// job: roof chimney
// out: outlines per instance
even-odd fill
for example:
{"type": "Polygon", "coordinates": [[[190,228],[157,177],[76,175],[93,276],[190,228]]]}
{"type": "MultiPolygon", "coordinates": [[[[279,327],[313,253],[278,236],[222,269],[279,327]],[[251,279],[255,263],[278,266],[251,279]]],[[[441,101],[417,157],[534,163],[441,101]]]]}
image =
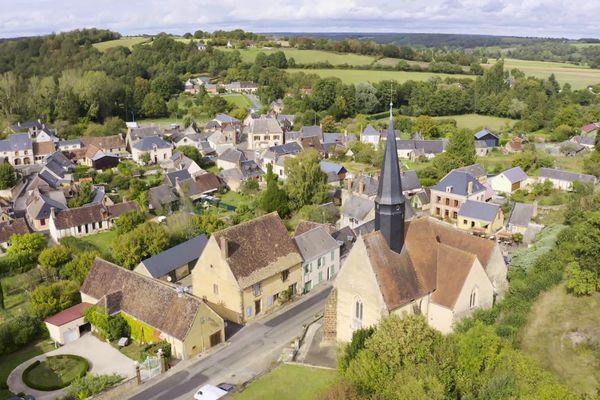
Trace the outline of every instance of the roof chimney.
{"type": "Polygon", "coordinates": [[[352,190],[352,185],[353,181],[350,177],[348,180],[347,178],[347,189],[350,193],[352,190]]]}
{"type": "Polygon", "coordinates": [[[471,181],[470,180],[467,184],[467,193],[468,195],[472,194],[473,190],[473,182],[471,181]]]}
{"type": "Polygon", "coordinates": [[[56,217],[56,211],[55,207],[51,207],[50,213],[51,217],[51,219],[55,219],[56,217]]]}
{"type": "Polygon", "coordinates": [[[229,242],[227,238],[223,236],[220,239],[220,245],[222,258],[226,259],[229,258],[229,242]]]}
{"type": "Polygon", "coordinates": [[[358,192],[361,196],[364,192],[365,186],[365,184],[364,180],[360,180],[359,183],[358,192]]]}

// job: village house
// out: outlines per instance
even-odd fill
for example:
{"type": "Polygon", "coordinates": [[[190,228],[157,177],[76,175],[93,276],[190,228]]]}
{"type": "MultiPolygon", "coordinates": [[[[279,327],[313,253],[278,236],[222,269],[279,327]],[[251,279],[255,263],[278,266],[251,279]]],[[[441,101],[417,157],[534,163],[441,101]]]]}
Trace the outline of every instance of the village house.
{"type": "Polygon", "coordinates": [[[52,209],[59,210],[67,209],[67,202],[62,190],[52,190],[41,178],[37,183],[38,186],[28,191],[28,195],[26,201],[26,217],[31,228],[35,231],[44,231],[49,229],[48,219],[50,218],[52,209]]]}
{"type": "Polygon", "coordinates": [[[32,142],[32,148],[34,159],[34,164],[39,164],[43,163],[44,158],[56,151],[56,147],[54,141],[48,141],[44,142],[32,142]]]}
{"type": "Polygon", "coordinates": [[[208,239],[206,235],[199,235],[164,251],[156,255],[141,261],[134,270],[134,272],[153,278],[171,282],[178,282],[189,276],[197,261],[206,246],[208,239]]]}
{"type": "Polygon", "coordinates": [[[0,247],[4,250],[8,249],[9,245],[10,238],[14,235],[19,234],[25,234],[30,233],[30,230],[25,218],[16,218],[16,219],[0,222],[0,247]]]}
{"type": "Polygon", "coordinates": [[[176,178],[175,187],[180,197],[187,197],[194,201],[215,193],[221,186],[221,183],[218,177],[212,173],[209,172],[198,176],[194,178],[184,179],[176,178]]]}
{"type": "Polygon", "coordinates": [[[303,282],[302,265],[302,258],[277,213],[271,213],[214,233],[210,238],[192,273],[194,295],[205,300],[222,318],[238,323],[245,323],[261,315],[277,308],[279,304],[296,295],[303,282]]]}
{"type": "Polygon", "coordinates": [[[217,167],[218,167],[224,170],[232,168],[240,167],[242,161],[246,161],[247,158],[244,152],[239,150],[235,148],[229,148],[219,155],[216,160],[217,167]]]}
{"type": "Polygon", "coordinates": [[[46,125],[39,118],[38,120],[22,122],[18,122],[9,126],[10,130],[14,133],[20,133],[24,132],[28,133],[30,137],[35,137],[38,131],[41,131],[46,125]]]}
{"type": "Polygon", "coordinates": [[[39,143],[50,142],[54,143],[56,145],[59,141],[59,140],[56,136],[56,132],[46,127],[43,127],[42,129],[38,131],[36,135],[32,135],[30,132],[30,137],[31,139],[35,139],[35,142],[39,143]]]}
{"type": "Polygon", "coordinates": [[[193,177],[206,173],[197,163],[182,153],[176,151],[167,162],[162,166],[170,172],[180,170],[185,170],[193,177]]]}
{"type": "Polygon", "coordinates": [[[260,166],[266,171],[269,164],[273,166],[273,172],[282,180],[288,179],[285,173],[285,161],[286,157],[293,157],[300,153],[303,150],[297,142],[292,142],[274,146],[272,146],[267,149],[261,150],[257,157],[260,166]]]}
{"type": "Polygon", "coordinates": [[[233,191],[239,191],[243,183],[251,179],[256,180],[260,183],[263,181],[264,169],[263,171],[253,159],[240,162],[240,167],[237,167],[221,171],[219,174],[220,179],[233,191]]]}
{"type": "Polygon", "coordinates": [[[308,293],[311,289],[320,284],[327,281],[332,280],[340,268],[340,245],[331,235],[325,227],[321,226],[316,227],[297,235],[293,239],[303,259],[303,293],[308,293]]]}
{"type": "Polygon", "coordinates": [[[517,166],[504,171],[490,179],[491,187],[497,192],[505,193],[510,194],[517,190],[521,189],[525,187],[529,176],[518,166],[517,166]]]}
{"type": "Polygon", "coordinates": [[[253,93],[258,90],[258,86],[255,82],[249,81],[235,81],[224,85],[226,91],[234,93],[253,93]]]}
{"type": "Polygon", "coordinates": [[[53,188],[58,188],[62,186],[71,184],[72,180],[72,172],[74,171],[75,167],[74,163],[70,160],[60,151],[57,151],[45,157],[44,162],[44,166],[38,174],[38,177],[46,182],[53,188]]]}
{"type": "Polygon", "coordinates": [[[524,146],[530,142],[525,138],[522,138],[518,136],[513,136],[511,140],[506,143],[504,150],[505,153],[519,153],[523,151],[524,150],[524,146]]]}
{"type": "Polygon", "coordinates": [[[168,162],[168,161],[172,155],[172,145],[158,136],[146,136],[137,142],[131,147],[133,160],[139,164],[143,164],[142,157],[143,154],[150,154],[150,162],[155,164],[168,162]]]}
{"type": "Polygon", "coordinates": [[[376,149],[378,148],[381,137],[381,133],[377,130],[369,123],[362,132],[360,136],[360,142],[367,144],[371,144],[376,149]]]}
{"type": "Polygon", "coordinates": [[[588,150],[592,150],[595,148],[596,142],[596,137],[594,136],[581,136],[577,135],[579,136],[574,136],[570,141],[588,150]]]}
{"type": "Polygon", "coordinates": [[[329,162],[323,160],[319,162],[321,171],[327,175],[327,182],[330,184],[341,184],[346,178],[348,172],[344,166],[340,164],[329,162]]]}
{"type": "Polygon", "coordinates": [[[226,127],[231,125],[237,128],[241,128],[241,121],[237,119],[226,114],[220,114],[216,115],[214,119],[210,121],[206,124],[206,131],[214,131],[218,130],[223,131],[226,127]]]}
{"type": "Polygon", "coordinates": [[[488,154],[492,149],[499,147],[500,141],[499,137],[495,134],[486,129],[484,129],[474,134],[476,152],[478,156],[484,156],[488,154]]]}
{"type": "Polygon", "coordinates": [[[485,202],[470,200],[463,203],[458,212],[457,225],[459,229],[472,231],[476,233],[482,233],[493,234],[502,228],[504,224],[504,215],[499,205],[485,202]]]}
{"type": "Polygon", "coordinates": [[[439,218],[456,220],[458,217],[458,212],[462,205],[468,200],[485,201],[486,188],[481,183],[468,173],[463,171],[454,170],[447,174],[438,184],[431,188],[430,197],[430,210],[431,215],[439,218]]]}
{"type": "Polygon", "coordinates": [[[402,159],[408,159],[415,162],[419,157],[423,157],[430,159],[445,151],[448,141],[447,139],[436,139],[432,140],[418,139],[410,139],[408,140],[396,139],[397,145],[398,157],[402,159]]]}
{"type": "Polygon", "coordinates": [[[597,179],[594,175],[575,173],[558,169],[548,168],[541,168],[539,172],[538,182],[543,183],[547,181],[551,182],[554,188],[559,190],[572,191],[574,182],[578,181],[582,183],[588,183],[594,185],[597,183],[597,179]]]}
{"type": "Polygon", "coordinates": [[[96,204],[67,209],[60,209],[52,208],[50,213],[49,222],[49,229],[50,237],[56,242],[65,237],[70,236],[78,237],[93,234],[101,231],[108,230],[113,226],[115,221],[121,215],[125,213],[140,210],[136,201],[120,203],[112,205],[96,204]]]}
{"type": "Polygon", "coordinates": [[[325,340],[350,341],[355,330],[376,325],[387,315],[421,314],[430,325],[444,333],[451,332],[454,324],[477,309],[491,307],[496,297],[501,297],[507,287],[507,269],[498,245],[492,241],[467,234],[429,218],[419,218],[405,223],[405,199],[403,195],[392,121],[390,117],[390,124],[376,201],[375,227],[373,231],[358,237],[338,274],[326,306],[323,335],[325,340]]]}
{"type": "Polygon", "coordinates": [[[58,142],[58,150],[59,150],[63,152],[68,152],[72,150],[78,150],[82,148],[83,144],[81,140],[79,139],[70,139],[68,140],[62,140],[58,142]]]}
{"type": "Polygon", "coordinates": [[[120,161],[119,156],[115,154],[105,152],[101,149],[92,144],[86,147],[86,151],[84,157],[81,161],[82,164],[92,168],[96,170],[102,170],[111,169],[117,167],[120,161]]]}
{"type": "Polygon", "coordinates": [[[252,120],[247,128],[248,146],[251,149],[256,149],[267,148],[279,145],[284,143],[284,133],[281,127],[275,118],[262,118],[252,120]]]}
{"type": "Polygon", "coordinates": [[[193,132],[195,133],[186,133],[172,137],[172,141],[175,147],[184,146],[191,146],[200,149],[201,147],[201,142],[203,141],[203,137],[201,134],[193,132]]]}
{"type": "Polygon", "coordinates": [[[470,165],[463,167],[458,168],[455,170],[466,172],[475,178],[481,183],[485,185],[488,181],[487,176],[487,171],[481,166],[482,165],[477,163],[475,164],[470,165]]]}
{"type": "Polygon", "coordinates": [[[163,184],[158,186],[150,188],[148,192],[148,199],[149,203],[148,208],[151,211],[167,211],[167,212],[175,210],[179,201],[179,196],[177,192],[174,188],[167,184],[163,184]]]}
{"type": "Polygon", "coordinates": [[[8,136],[8,138],[0,141],[0,156],[3,160],[15,166],[22,165],[29,165],[34,163],[33,144],[27,133],[15,134],[8,136]]]}
{"type": "Polygon", "coordinates": [[[141,140],[146,137],[152,137],[161,135],[160,128],[153,126],[145,126],[143,127],[139,127],[129,128],[127,132],[126,139],[125,137],[126,147],[131,149],[133,145],[141,140]]]}
{"type": "Polygon", "coordinates": [[[144,332],[144,337],[153,337],[157,341],[164,340],[171,344],[172,355],[176,358],[186,360],[225,341],[224,321],[202,300],[188,294],[184,290],[160,280],[150,278],[97,258],[94,262],[88,275],[80,290],[82,302],[100,306],[110,315],[122,314],[127,319],[140,322],[151,332],[144,332]]]}
{"type": "MultiPolygon", "coordinates": [[[[119,155],[127,153],[126,142],[121,134],[114,135],[97,137],[84,137],[79,140],[83,144],[83,148],[94,146],[99,149],[105,153],[107,153],[119,155]]],[[[157,130],[154,128],[149,129],[153,132],[157,130]]]]}
{"type": "Polygon", "coordinates": [[[508,220],[507,227],[508,232],[514,234],[519,233],[525,235],[530,225],[532,220],[537,214],[537,204],[529,204],[519,203],[515,202],[512,209],[508,220]]]}
{"type": "Polygon", "coordinates": [[[600,123],[596,122],[598,123],[592,123],[582,126],[581,131],[581,135],[590,135],[597,134],[600,128],[600,123]]]}

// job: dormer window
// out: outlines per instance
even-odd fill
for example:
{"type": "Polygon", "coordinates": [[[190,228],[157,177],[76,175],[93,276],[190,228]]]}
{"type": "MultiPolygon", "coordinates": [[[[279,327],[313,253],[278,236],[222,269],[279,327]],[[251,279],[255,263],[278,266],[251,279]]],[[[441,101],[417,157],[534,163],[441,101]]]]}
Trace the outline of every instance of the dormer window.
{"type": "Polygon", "coordinates": [[[453,188],[452,186],[448,186],[447,185],[446,190],[447,193],[451,193],[453,188]]]}

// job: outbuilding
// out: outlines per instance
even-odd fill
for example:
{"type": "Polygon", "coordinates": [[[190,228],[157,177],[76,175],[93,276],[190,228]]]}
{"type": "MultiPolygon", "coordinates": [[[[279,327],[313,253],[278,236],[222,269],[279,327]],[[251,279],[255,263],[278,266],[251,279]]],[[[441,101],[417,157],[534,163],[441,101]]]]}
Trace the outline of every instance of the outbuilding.
{"type": "Polygon", "coordinates": [[[85,322],[84,313],[92,304],[86,302],[82,302],[47,318],[44,322],[51,338],[57,343],[61,345],[67,344],[76,340],[85,332],[91,329],[90,324],[85,322]]]}

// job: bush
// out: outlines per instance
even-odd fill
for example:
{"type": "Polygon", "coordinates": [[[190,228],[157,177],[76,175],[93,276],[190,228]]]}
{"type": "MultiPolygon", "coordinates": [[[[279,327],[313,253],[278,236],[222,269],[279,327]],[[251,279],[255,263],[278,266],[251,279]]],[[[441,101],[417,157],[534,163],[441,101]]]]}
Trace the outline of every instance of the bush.
{"type": "Polygon", "coordinates": [[[165,360],[169,360],[172,355],[171,344],[165,341],[162,341],[146,346],[140,355],[141,359],[144,360],[149,356],[157,356],[159,349],[162,349],[165,360]]]}
{"type": "Polygon", "coordinates": [[[76,355],[64,354],[65,355],[50,356],[44,361],[40,362],[39,359],[27,367],[22,374],[22,380],[30,388],[43,391],[52,391],[61,389],[69,385],[74,380],[83,377],[89,369],[89,362],[84,358],[76,355]],[[54,361],[64,360],[67,359],[74,360],[78,362],[73,372],[73,380],[62,381],[64,375],[59,372],[57,376],[53,376],[49,379],[55,382],[41,382],[33,378],[31,374],[34,369],[43,367],[50,368],[49,364],[50,364],[54,361]],[[55,380],[60,380],[60,383],[55,380]]]}
{"type": "Polygon", "coordinates": [[[123,380],[125,378],[117,374],[105,375],[89,374],[83,377],[75,379],[66,390],[66,393],[71,397],[82,400],[100,393],[123,380]]]}
{"type": "Polygon", "coordinates": [[[26,315],[22,315],[0,325],[0,355],[7,354],[18,350],[22,347],[40,338],[45,331],[41,320],[35,317],[26,315]]]}
{"type": "Polygon", "coordinates": [[[127,321],[123,318],[121,314],[117,314],[108,318],[107,329],[107,336],[110,341],[117,340],[122,337],[129,337],[130,333],[130,329],[127,321]]]}
{"type": "Polygon", "coordinates": [[[600,286],[600,282],[597,275],[592,271],[580,268],[579,264],[576,262],[571,262],[567,267],[567,289],[571,292],[578,296],[585,295],[590,295],[596,291],[600,286]]]}

